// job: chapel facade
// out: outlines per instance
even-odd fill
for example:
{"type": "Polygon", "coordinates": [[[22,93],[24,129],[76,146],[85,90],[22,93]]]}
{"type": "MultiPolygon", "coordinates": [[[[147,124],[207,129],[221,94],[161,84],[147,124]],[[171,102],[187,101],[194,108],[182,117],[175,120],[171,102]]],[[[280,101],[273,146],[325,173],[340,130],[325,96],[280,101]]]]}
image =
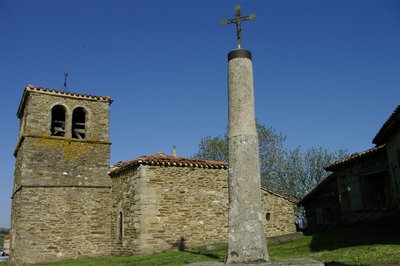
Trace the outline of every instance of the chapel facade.
{"type": "MultiPolygon", "coordinates": [[[[131,254],[145,254],[175,248],[179,249],[226,241],[228,204],[227,163],[192,159],[159,153],[119,163],[110,168],[109,108],[112,101],[110,97],[65,92],[28,85],[24,91],[17,114],[20,121],[20,129],[18,141],[14,154],[16,159],[12,200],[10,259],[14,264],[34,263],[73,258],[131,254]]],[[[295,200],[273,192],[266,187],[257,193],[262,194],[265,231],[267,237],[295,233],[294,214],[295,200]]]]}

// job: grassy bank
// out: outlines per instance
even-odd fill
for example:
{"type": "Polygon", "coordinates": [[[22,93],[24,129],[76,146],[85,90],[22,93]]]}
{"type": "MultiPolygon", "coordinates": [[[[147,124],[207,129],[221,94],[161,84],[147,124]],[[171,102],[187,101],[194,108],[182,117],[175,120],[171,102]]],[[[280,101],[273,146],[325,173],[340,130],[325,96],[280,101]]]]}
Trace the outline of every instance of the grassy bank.
{"type": "MultiPolygon", "coordinates": [[[[307,236],[300,240],[288,243],[280,244],[273,244],[268,246],[268,251],[271,259],[275,260],[295,258],[313,258],[326,264],[324,265],[339,265],[343,266],[358,265],[400,265],[400,218],[389,220],[383,220],[369,224],[361,224],[348,228],[325,232],[307,236]]],[[[70,266],[74,265],[85,266],[105,265],[122,266],[130,265],[147,266],[178,266],[193,262],[206,261],[224,261],[227,247],[226,244],[214,245],[211,250],[206,248],[197,248],[186,251],[172,251],[159,253],[145,256],[110,257],[73,260],[69,260],[60,262],[37,265],[56,266],[70,266]]]]}

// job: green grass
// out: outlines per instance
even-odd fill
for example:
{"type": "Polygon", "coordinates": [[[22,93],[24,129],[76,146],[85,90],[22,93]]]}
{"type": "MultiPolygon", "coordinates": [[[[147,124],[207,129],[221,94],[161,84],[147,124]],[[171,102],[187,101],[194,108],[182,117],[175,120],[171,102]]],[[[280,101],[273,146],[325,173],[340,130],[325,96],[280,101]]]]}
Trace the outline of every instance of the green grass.
{"type": "Polygon", "coordinates": [[[34,265],[53,266],[78,266],[76,265],[83,266],[133,266],[178,266],[194,262],[207,261],[217,261],[221,258],[200,254],[195,251],[182,252],[176,251],[167,251],[169,252],[156,253],[151,255],[143,256],[122,256],[114,257],[92,258],[83,259],[75,260],[68,260],[57,262],[42,264],[36,264],[34,265]]]}
{"type": "Polygon", "coordinates": [[[306,236],[301,240],[285,244],[273,245],[269,246],[269,254],[273,260],[277,260],[293,258],[306,258],[304,257],[312,258],[325,263],[325,265],[400,265],[400,244],[388,244],[360,245],[323,249],[317,250],[313,250],[312,246],[313,244],[313,236],[306,236]]]}
{"type": "Polygon", "coordinates": [[[302,239],[294,242],[277,245],[270,245],[269,250],[272,259],[277,260],[287,258],[292,258],[309,257],[325,263],[327,265],[400,265],[400,216],[393,218],[387,218],[371,223],[358,224],[351,227],[318,233],[311,236],[306,236],[302,239]]]}
{"type": "MultiPolygon", "coordinates": [[[[324,232],[304,237],[303,239],[289,243],[268,245],[268,250],[271,260],[275,260],[301,258],[312,258],[331,266],[336,265],[344,266],[357,265],[400,265],[400,217],[395,219],[383,220],[369,224],[362,224],[349,228],[333,230],[329,232],[324,232]]],[[[224,261],[226,256],[227,244],[219,244],[214,246],[212,250],[205,248],[197,248],[186,251],[171,251],[142,256],[111,257],[70,260],[45,264],[38,264],[36,265],[57,266],[69,266],[73,265],[86,266],[104,265],[121,266],[135,265],[144,266],[177,266],[189,263],[203,261],[224,261]]]]}

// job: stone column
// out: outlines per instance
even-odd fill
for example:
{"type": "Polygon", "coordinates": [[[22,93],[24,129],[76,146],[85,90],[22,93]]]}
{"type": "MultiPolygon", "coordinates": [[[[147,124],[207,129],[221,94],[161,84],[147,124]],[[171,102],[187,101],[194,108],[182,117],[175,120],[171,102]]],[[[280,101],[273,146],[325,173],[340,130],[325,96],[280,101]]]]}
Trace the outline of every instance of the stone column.
{"type": "Polygon", "coordinates": [[[261,209],[261,191],[258,138],[256,130],[254,103],[253,74],[251,56],[251,52],[243,49],[238,49],[231,51],[228,55],[228,101],[229,115],[228,134],[229,156],[229,172],[228,176],[229,190],[229,211],[228,234],[228,251],[227,264],[241,264],[263,262],[268,261],[266,241],[263,225],[263,215],[261,209]]]}

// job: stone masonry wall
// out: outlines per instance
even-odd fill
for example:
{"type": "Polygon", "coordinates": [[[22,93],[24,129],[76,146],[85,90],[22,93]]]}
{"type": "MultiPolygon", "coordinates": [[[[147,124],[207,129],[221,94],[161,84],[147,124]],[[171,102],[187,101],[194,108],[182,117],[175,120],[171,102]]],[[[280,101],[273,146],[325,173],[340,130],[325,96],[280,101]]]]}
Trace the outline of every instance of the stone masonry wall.
{"type": "Polygon", "coordinates": [[[31,263],[61,259],[91,256],[110,255],[111,241],[111,181],[108,175],[110,150],[108,123],[109,123],[109,102],[83,98],[75,98],[70,96],[50,95],[38,92],[30,92],[23,106],[19,139],[14,155],[16,156],[12,211],[11,246],[10,259],[13,264],[31,263]],[[65,137],[51,136],[51,110],[54,105],[63,105],[66,110],[66,118],[65,137]],[[83,107],[86,111],[86,134],[83,140],[71,138],[72,122],[72,112],[77,107],[83,107]]]}
{"type": "Polygon", "coordinates": [[[262,205],[264,226],[265,234],[269,237],[271,237],[288,234],[296,232],[296,227],[294,222],[295,208],[295,203],[292,202],[281,196],[266,190],[262,189],[262,205]],[[270,214],[269,221],[267,221],[266,216],[268,212],[270,214]]]}
{"type": "Polygon", "coordinates": [[[132,169],[116,178],[112,178],[112,213],[111,217],[112,223],[111,231],[112,237],[112,254],[115,255],[139,254],[139,216],[141,204],[138,196],[138,192],[140,172],[132,169]],[[120,234],[120,219],[119,215],[121,211],[123,215],[122,236],[120,234]]]}
{"type": "Polygon", "coordinates": [[[68,138],[47,136],[46,137],[30,136],[26,136],[18,151],[15,170],[18,181],[14,189],[17,190],[19,185],[33,185],[64,186],[68,185],[91,186],[110,186],[111,182],[108,175],[109,153],[110,147],[109,143],[86,140],[80,140],[68,138]]]}
{"type": "Polygon", "coordinates": [[[145,171],[141,171],[144,184],[141,201],[142,207],[140,229],[140,244],[141,252],[146,253],[168,249],[172,247],[180,248],[198,246],[213,243],[226,241],[227,233],[228,196],[227,191],[227,171],[220,169],[210,169],[183,167],[154,167],[145,166],[145,171]]]}
{"type": "Polygon", "coordinates": [[[60,95],[50,95],[38,92],[30,92],[27,103],[24,110],[24,117],[21,130],[22,134],[41,135],[51,135],[51,110],[56,105],[61,105],[65,107],[66,111],[66,137],[71,137],[72,117],[73,110],[78,107],[82,107],[87,111],[86,130],[86,135],[87,139],[102,141],[109,141],[109,103],[90,99],[73,98],[60,95]]]}
{"type": "MultiPolygon", "coordinates": [[[[112,177],[113,205],[113,249],[115,254],[144,254],[176,248],[199,246],[213,243],[226,242],[227,238],[228,206],[228,199],[227,170],[221,169],[210,169],[190,167],[180,167],[146,166],[142,165],[135,169],[112,177]],[[121,209],[124,214],[124,231],[122,241],[119,241],[118,229],[119,227],[118,216],[121,209]]],[[[265,223],[267,236],[273,236],[296,232],[294,217],[294,203],[268,191],[262,190],[264,217],[266,212],[271,212],[273,219],[270,223],[265,223]]]]}
{"type": "Polygon", "coordinates": [[[23,187],[19,192],[13,203],[18,202],[19,208],[13,208],[13,215],[18,217],[17,222],[13,223],[12,250],[13,263],[32,263],[87,256],[104,256],[110,254],[110,208],[106,207],[111,205],[110,189],[105,188],[61,188],[57,187],[47,188],[27,188],[23,187]]]}

